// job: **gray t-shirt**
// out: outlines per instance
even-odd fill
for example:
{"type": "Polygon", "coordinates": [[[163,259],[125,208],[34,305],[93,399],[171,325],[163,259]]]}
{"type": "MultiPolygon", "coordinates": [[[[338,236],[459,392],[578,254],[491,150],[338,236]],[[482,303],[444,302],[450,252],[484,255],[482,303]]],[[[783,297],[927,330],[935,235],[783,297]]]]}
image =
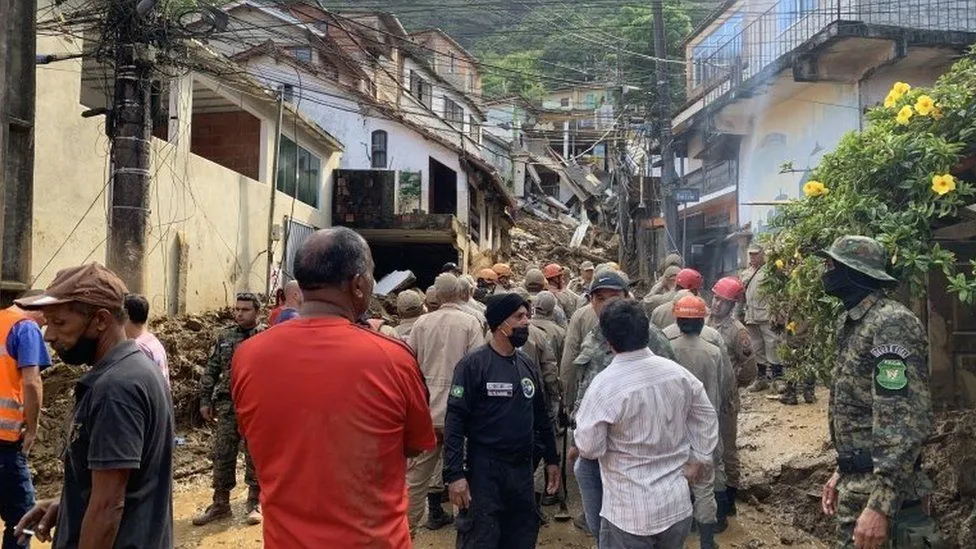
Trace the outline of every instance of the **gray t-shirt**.
{"type": "Polygon", "coordinates": [[[172,466],[173,414],[170,393],[161,372],[133,341],[129,340],[119,344],[77,382],[75,389],[75,407],[64,459],[64,481],[58,525],[55,534],[54,549],[73,549],[78,547],[82,523],[92,489],[91,470],[130,469],[130,475],[126,488],[123,514],[113,549],[169,549],[173,548],[172,527],[172,466]]]}

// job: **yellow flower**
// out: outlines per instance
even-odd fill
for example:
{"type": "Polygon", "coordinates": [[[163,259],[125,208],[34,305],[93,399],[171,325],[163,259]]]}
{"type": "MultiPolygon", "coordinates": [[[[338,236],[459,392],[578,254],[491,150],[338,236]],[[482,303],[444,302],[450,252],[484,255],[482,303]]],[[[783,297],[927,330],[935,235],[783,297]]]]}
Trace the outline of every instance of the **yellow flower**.
{"type": "Polygon", "coordinates": [[[791,272],[791,278],[797,278],[800,270],[798,266],[797,268],[794,268],[791,272]]]}
{"type": "Polygon", "coordinates": [[[953,191],[956,189],[956,182],[954,177],[950,174],[946,174],[942,175],[935,175],[932,179],[932,191],[941,196],[953,191]]]}
{"type": "Polygon", "coordinates": [[[776,259],[775,264],[776,268],[781,270],[784,269],[785,265],[784,261],[781,259],[776,259]]]}
{"type": "Polygon", "coordinates": [[[896,100],[900,98],[911,90],[911,86],[909,84],[902,82],[896,82],[893,86],[891,92],[894,96],[896,100]]]}
{"type": "Polygon", "coordinates": [[[933,107],[932,112],[931,110],[931,115],[933,119],[938,120],[943,119],[944,115],[942,111],[939,107],[933,107]]]}
{"type": "Polygon", "coordinates": [[[924,116],[928,116],[932,112],[935,107],[933,99],[927,95],[922,95],[917,98],[914,108],[916,112],[920,115],[924,116]]]}
{"type": "Polygon", "coordinates": [[[790,334],[795,333],[796,328],[796,324],[794,321],[790,321],[786,326],[785,328],[790,334]]]}
{"type": "Polygon", "coordinates": [[[804,184],[803,189],[805,196],[809,197],[813,197],[820,196],[828,194],[829,190],[825,187],[823,183],[815,180],[811,180],[804,184]]]}
{"type": "Polygon", "coordinates": [[[896,122],[901,125],[907,125],[914,114],[911,106],[905,105],[898,113],[896,118],[896,122]]]}
{"type": "Polygon", "coordinates": [[[793,257],[797,260],[803,259],[799,250],[796,250],[793,257]]]}
{"type": "Polygon", "coordinates": [[[896,103],[898,98],[892,93],[894,92],[890,92],[887,96],[884,101],[884,108],[890,108],[894,107],[896,103]]]}

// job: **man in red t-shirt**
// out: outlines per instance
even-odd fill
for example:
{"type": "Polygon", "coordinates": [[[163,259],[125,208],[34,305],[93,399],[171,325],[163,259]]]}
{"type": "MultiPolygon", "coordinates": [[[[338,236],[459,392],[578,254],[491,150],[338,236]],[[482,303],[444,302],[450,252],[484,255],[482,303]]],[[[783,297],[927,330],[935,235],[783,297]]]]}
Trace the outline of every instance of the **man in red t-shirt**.
{"type": "Polygon", "coordinates": [[[367,243],[356,232],[338,226],[312,234],[295,256],[295,274],[305,298],[300,317],[248,340],[235,352],[232,368],[232,393],[242,434],[248,442],[260,485],[264,524],[264,545],[267,549],[342,548],[410,549],[411,543],[406,513],[407,503],[405,484],[406,460],[436,447],[425,384],[415,357],[404,343],[356,325],[353,321],[367,310],[373,287],[373,263],[367,243]]]}

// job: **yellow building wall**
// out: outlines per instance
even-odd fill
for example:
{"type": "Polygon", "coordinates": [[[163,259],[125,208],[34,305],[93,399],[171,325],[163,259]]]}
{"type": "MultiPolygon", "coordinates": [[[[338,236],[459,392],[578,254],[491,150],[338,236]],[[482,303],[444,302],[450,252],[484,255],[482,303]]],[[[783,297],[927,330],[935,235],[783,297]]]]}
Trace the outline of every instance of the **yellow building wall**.
{"type": "MultiPolygon", "coordinates": [[[[179,238],[186,242],[186,311],[197,312],[231,304],[237,291],[264,292],[270,189],[266,183],[257,182],[188,152],[188,139],[176,144],[153,138],[149,209],[151,210],[145,292],[154,314],[164,313],[175,298],[175,281],[179,238]]],[[[104,117],[81,119],[84,108],[79,102],[81,63],[76,59],[37,68],[37,100],[34,223],[32,270],[35,288],[45,287],[61,268],[92,261],[105,262],[109,197],[109,141],[104,132],[104,117]]],[[[275,222],[281,224],[285,215],[293,213],[294,220],[321,227],[328,226],[328,179],[324,176],[319,209],[310,207],[278,191],[275,222]]],[[[38,53],[68,53],[76,50],[78,44],[44,36],[38,38],[38,53]]],[[[322,174],[330,174],[338,167],[340,154],[322,155],[322,174]]],[[[261,132],[268,137],[261,151],[273,151],[273,132],[261,132]]],[[[275,266],[281,258],[283,242],[275,243],[275,266]]]]}

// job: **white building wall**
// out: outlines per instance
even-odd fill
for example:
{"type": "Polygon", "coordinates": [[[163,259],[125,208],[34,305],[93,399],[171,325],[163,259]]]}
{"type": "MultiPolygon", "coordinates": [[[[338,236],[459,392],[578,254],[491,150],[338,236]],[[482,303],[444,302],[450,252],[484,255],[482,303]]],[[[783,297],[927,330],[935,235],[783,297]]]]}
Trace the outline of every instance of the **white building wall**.
{"type": "MultiPolygon", "coordinates": [[[[399,185],[399,172],[421,172],[421,211],[429,211],[430,166],[429,159],[433,158],[456,172],[458,205],[457,216],[462,223],[467,223],[468,213],[467,173],[460,166],[458,153],[422,135],[408,126],[374,115],[349,97],[350,93],[327,80],[304,73],[299,80],[292,67],[276,63],[272,58],[262,57],[248,61],[248,67],[254,76],[270,88],[286,81],[294,86],[294,104],[310,119],[318,124],[345,145],[340,169],[363,170],[372,169],[371,151],[373,131],[380,130],[387,131],[387,168],[396,172],[399,185]]],[[[332,206],[330,189],[326,208],[330,215],[332,206]]],[[[399,186],[395,195],[399,203],[399,186]]]]}
{"type": "Polygon", "coordinates": [[[846,84],[819,83],[806,86],[798,93],[778,103],[770,105],[758,103],[751,119],[750,130],[741,142],[739,162],[739,224],[751,223],[754,230],[763,231],[773,214],[773,206],[751,206],[746,203],[793,199],[802,197],[802,184],[809,176],[806,169],[816,167],[824,154],[834,149],[845,133],[859,128],[860,115],[858,104],[856,86],[846,84]],[[781,173],[781,165],[792,161],[795,173],[781,173]]]}

